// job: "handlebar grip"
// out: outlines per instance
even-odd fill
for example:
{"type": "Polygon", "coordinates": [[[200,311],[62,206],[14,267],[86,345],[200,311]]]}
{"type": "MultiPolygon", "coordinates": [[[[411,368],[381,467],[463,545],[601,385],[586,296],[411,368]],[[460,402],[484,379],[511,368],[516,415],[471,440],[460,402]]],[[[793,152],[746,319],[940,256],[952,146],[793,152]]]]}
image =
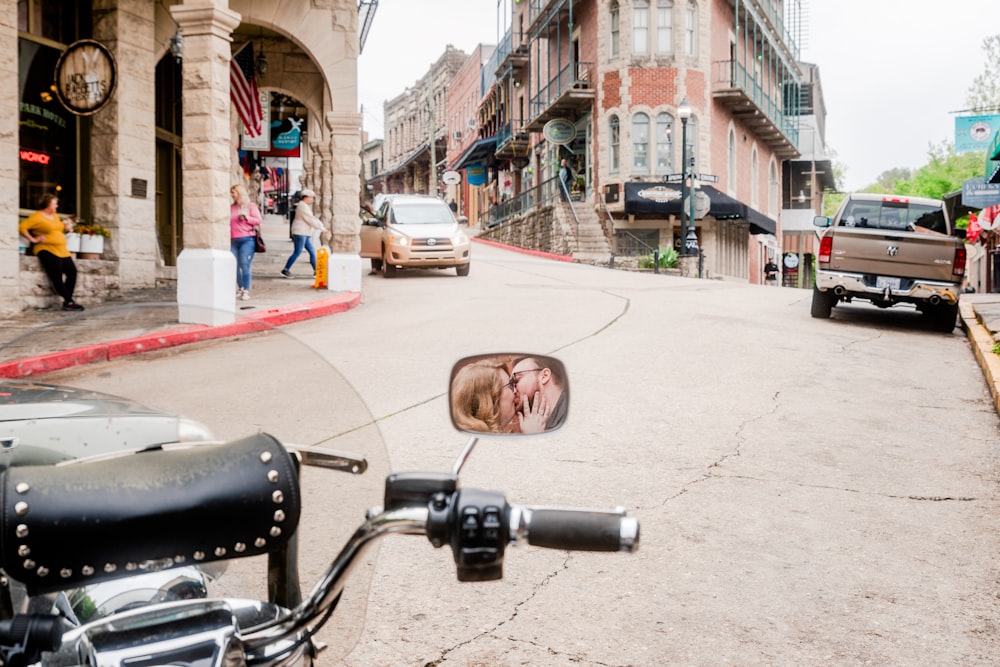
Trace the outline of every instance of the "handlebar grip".
{"type": "Polygon", "coordinates": [[[613,552],[619,551],[632,552],[639,547],[639,524],[637,518],[628,516],[621,510],[613,512],[557,508],[521,508],[520,527],[517,532],[525,537],[532,546],[570,550],[613,552]]]}

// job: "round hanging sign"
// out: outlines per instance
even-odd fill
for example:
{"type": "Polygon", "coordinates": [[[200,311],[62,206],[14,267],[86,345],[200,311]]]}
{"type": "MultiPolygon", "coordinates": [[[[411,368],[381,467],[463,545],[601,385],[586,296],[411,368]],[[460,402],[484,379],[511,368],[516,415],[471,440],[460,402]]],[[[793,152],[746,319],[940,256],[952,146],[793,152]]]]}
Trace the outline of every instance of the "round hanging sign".
{"type": "Polygon", "coordinates": [[[95,113],[107,104],[116,87],[116,63],[113,56],[107,47],[95,40],[78,40],[67,47],[57,62],[54,73],[56,94],[62,104],[71,112],[78,115],[90,115],[95,113]]]}
{"type": "Polygon", "coordinates": [[[446,184],[451,185],[459,184],[461,181],[461,176],[459,172],[453,170],[445,171],[442,177],[442,181],[446,184]]]}
{"type": "Polygon", "coordinates": [[[564,119],[553,119],[545,124],[543,128],[543,135],[548,142],[559,145],[568,144],[572,142],[576,136],[576,126],[568,120],[564,119]]]}

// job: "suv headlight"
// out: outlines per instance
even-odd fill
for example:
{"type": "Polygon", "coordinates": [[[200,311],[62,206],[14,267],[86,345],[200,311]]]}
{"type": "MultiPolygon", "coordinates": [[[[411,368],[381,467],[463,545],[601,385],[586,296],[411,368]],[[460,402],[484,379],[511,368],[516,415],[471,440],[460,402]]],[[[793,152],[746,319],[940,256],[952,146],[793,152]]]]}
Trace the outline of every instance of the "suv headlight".
{"type": "Polygon", "coordinates": [[[406,236],[397,232],[394,232],[389,235],[388,239],[390,245],[401,246],[405,246],[410,245],[410,239],[406,236]]]}
{"type": "Polygon", "coordinates": [[[463,245],[469,242],[469,238],[464,231],[459,230],[456,234],[453,235],[452,240],[453,245],[463,245]]]}

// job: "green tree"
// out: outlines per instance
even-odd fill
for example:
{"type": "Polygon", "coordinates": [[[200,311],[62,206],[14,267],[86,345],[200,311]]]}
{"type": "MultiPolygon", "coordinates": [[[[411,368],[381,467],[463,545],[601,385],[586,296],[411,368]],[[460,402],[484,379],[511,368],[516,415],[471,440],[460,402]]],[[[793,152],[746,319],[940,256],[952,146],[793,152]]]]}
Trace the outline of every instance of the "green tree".
{"type": "Polygon", "coordinates": [[[967,97],[967,104],[972,111],[979,113],[991,113],[1000,111],[1000,34],[984,38],[983,49],[986,53],[986,63],[984,71],[975,78],[969,89],[967,97]]]}
{"type": "Polygon", "coordinates": [[[912,178],[895,182],[892,194],[927,197],[941,199],[945,194],[961,189],[963,182],[967,179],[982,175],[983,163],[985,157],[983,152],[968,152],[959,154],[955,153],[953,144],[945,141],[936,146],[931,146],[928,155],[928,163],[914,172],[912,178]]]}

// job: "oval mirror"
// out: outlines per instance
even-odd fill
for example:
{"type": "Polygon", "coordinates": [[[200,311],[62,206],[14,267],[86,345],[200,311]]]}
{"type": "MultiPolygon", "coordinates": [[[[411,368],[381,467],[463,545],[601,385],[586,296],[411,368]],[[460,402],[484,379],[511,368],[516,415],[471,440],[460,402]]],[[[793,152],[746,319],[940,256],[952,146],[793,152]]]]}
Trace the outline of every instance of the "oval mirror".
{"type": "Polygon", "coordinates": [[[528,435],[554,431],[565,423],[569,406],[569,385],[565,366],[557,359],[551,356],[520,353],[497,353],[462,358],[454,366],[450,375],[449,402],[452,423],[459,431],[479,435],[528,435]]]}

